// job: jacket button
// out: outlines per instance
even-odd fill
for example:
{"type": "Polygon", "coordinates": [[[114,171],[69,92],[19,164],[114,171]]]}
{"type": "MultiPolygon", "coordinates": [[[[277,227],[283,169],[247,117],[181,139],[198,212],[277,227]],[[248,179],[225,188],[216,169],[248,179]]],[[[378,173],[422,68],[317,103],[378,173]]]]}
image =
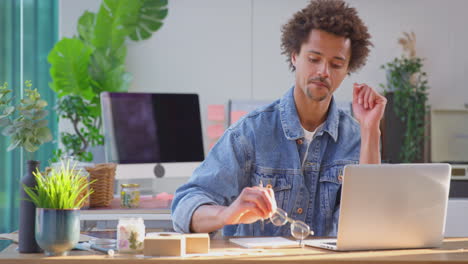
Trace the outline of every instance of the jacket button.
{"type": "Polygon", "coordinates": [[[267,188],[272,188],[272,185],[271,184],[267,184],[266,187],[267,188]]]}
{"type": "Polygon", "coordinates": [[[297,211],[298,214],[302,214],[303,210],[302,208],[298,208],[297,211]]]}
{"type": "Polygon", "coordinates": [[[297,144],[301,144],[299,145],[303,144],[303,140],[302,139],[298,139],[296,140],[297,144]]]}
{"type": "Polygon", "coordinates": [[[344,176],[340,175],[338,177],[339,182],[342,182],[343,181],[343,177],[344,176]]]}

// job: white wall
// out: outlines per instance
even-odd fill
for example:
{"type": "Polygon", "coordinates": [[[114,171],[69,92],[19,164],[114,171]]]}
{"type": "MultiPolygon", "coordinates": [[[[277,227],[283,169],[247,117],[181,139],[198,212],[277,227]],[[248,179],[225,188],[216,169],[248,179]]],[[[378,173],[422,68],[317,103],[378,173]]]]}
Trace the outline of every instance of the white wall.
{"type": "MultiPolygon", "coordinates": [[[[280,27],[298,10],[307,4],[308,0],[170,0],[169,5],[169,14],[163,27],[149,40],[137,43],[129,41],[127,62],[128,70],[135,76],[130,91],[165,92],[191,92],[200,94],[204,127],[206,124],[206,104],[224,104],[230,99],[248,99],[273,100],[280,97],[293,84],[293,74],[289,72],[285,57],[280,54],[280,27]]],[[[440,0],[398,0],[394,1],[378,0],[349,0],[350,5],[356,7],[372,34],[374,46],[366,66],[359,72],[348,77],[337,91],[336,96],[341,100],[351,100],[351,86],[353,82],[365,82],[377,88],[379,83],[385,83],[384,72],[379,67],[401,53],[401,48],[396,42],[402,31],[415,31],[417,38],[417,55],[426,58],[424,68],[429,75],[430,92],[429,101],[433,108],[463,108],[468,101],[468,89],[464,89],[468,76],[468,56],[464,49],[468,44],[468,34],[464,27],[468,0],[452,0],[448,2],[440,0]]],[[[75,33],[77,20],[84,10],[97,11],[100,1],[92,0],[60,0],[60,32],[62,36],[71,36],[75,33]]]]}

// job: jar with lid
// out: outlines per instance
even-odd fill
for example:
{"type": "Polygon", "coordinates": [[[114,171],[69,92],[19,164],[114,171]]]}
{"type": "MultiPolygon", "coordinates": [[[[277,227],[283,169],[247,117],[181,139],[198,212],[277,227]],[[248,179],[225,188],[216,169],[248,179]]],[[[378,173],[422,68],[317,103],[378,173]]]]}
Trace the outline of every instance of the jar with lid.
{"type": "Polygon", "coordinates": [[[117,230],[117,248],[120,253],[125,253],[134,254],[141,253],[143,249],[143,244],[145,236],[145,227],[144,222],[142,218],[134,218],[124,217],[119,219],[117,230]]]}
{"type": "Polygon", "coordinates": [[[140,185],[138,184],[121,184],[121,190],[120,194],[121,202],[121,207],[124,208],[136,208],[139,206],[140,198],[140,185]]]}

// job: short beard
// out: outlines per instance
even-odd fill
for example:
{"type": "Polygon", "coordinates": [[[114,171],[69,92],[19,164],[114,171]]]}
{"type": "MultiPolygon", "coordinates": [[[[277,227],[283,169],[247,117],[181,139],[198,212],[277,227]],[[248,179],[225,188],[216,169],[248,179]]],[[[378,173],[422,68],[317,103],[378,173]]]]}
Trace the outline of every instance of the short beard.
{"type": "Polygon", "coordinates": [[[323,101],[329,96],[327,95],[319,97],[314,96],[310,90],[306,86],[306,94],[308,98],[314,101],[319,102],[323,101]]]}

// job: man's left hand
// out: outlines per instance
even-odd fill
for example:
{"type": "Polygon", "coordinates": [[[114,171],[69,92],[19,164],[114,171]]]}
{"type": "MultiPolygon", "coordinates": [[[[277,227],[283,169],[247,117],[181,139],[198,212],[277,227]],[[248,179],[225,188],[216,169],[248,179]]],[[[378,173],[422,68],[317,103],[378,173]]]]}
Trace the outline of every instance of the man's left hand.
{"type": "Polygon", "coordinates": [[[382,119],[387,101],[385,97],[381,95],[377,92],[371,87],[365,84],[359,84],[355,83],[353,89],[353,104],[352,102],[353,113],[355,117],[361,125],[361,128],[370,129],[379,129],[380,120],[382,119]]]}

